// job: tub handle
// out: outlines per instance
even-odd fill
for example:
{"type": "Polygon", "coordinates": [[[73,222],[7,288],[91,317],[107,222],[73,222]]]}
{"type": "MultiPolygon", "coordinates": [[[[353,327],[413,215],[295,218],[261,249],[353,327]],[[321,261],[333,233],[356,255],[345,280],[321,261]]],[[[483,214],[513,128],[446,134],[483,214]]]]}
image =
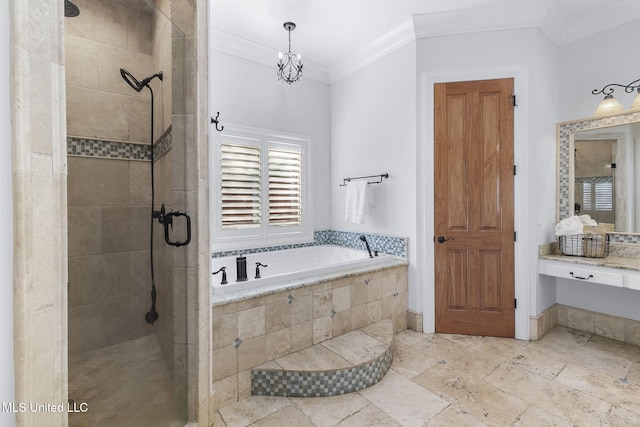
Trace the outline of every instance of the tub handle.
{"type": "Polygon", "coordinates": [[[221,285],[227,284],[228,283],[226,273],[226,267],[221,267],[219,270],[211,274],[213,274],[214,275],[219,273],[222,272],[222,276],[221,285]]]}
{"type": "Polygon", "coordinates": [[[261,278],[259,267],[268,267],[268,265],[262,264],[260,262],[256,262],[256,268],[255,275],[255,279],[257,279],[261,278]]]}

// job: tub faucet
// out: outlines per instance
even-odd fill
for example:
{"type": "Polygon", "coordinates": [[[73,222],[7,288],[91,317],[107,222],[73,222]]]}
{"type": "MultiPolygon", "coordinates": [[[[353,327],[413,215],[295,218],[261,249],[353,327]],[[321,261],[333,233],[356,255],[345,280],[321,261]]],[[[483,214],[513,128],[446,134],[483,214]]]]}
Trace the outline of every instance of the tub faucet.
{"type": "Polygon", "coordinates": [[[259,267],[268,267],[268,265],[263,264],[259,262],[256,262],[255,277],[257,279],[261,278],[261,276],[260,272],[259,267]]]}
{"type": "Polygon", "coordinates": [[[361,235],[360,234],[359,239],[365,243],[367,251],[368,251],[370,258],[373,258],[373,256],[368,242],[365,236],[366,235],[361,235]]]}
{"type": "Polygon", "coordinates": [[[246,267],[246,257],[242,255],[241,255],[237,257],[236,256],[236,260],[237,282],[247,281],[248,280],[246,267]]]}
{"type": "Polygon", "coordinates": [[[226,273],[226,267],[222,267],[217,271],[211,274],[213,274],[214,275],[219,273],[222,272],[222,276],[221,285],[224,285],[228,283],[226,273]]]}

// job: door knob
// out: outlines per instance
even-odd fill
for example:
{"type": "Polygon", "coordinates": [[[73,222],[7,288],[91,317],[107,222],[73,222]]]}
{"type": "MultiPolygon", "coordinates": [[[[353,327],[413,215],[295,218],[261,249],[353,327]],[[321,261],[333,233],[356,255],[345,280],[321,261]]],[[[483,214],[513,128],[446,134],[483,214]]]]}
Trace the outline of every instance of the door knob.
{"type": "Polygon", "coordinates": [[[441,244],[445,242],[451,240],[455,240],[452,238],[446,238],[442,236],[440,236],[437,238],[437,242],[441,244]]]}

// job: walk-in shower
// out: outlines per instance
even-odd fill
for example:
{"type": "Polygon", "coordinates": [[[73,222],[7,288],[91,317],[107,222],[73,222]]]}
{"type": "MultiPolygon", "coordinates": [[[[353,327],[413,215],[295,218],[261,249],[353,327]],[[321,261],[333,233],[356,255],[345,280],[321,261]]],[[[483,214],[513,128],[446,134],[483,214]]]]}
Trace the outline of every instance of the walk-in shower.
{"type": "MultiPolygon", "coordinates": [[[[171,3],[145,0],[73,0],[65,3],[65,16],[76,16],[65,20],[65,74],[67,134],[68,298],[68,398],[88,409],[85,413],[69,413],[69,426],[94,425],[104,427],[128,425],[163,427],[184,426],[187,418],[187,328],[186,289],[180,275],[185,251],[168,246],[162,237],[163,224],[156,223],[152,214],[165,204],[165,217],[182,204],[175,182],[183,161],[175,147],[182,147],[181,118],[173,112],[184,97],[184,78],[173,64],[184,64],[184,48],[176,40],[183,40],[185,33],[171,21],[171,3]]],[[[184,233],[180,223],[175,233],[184,233]]]]}

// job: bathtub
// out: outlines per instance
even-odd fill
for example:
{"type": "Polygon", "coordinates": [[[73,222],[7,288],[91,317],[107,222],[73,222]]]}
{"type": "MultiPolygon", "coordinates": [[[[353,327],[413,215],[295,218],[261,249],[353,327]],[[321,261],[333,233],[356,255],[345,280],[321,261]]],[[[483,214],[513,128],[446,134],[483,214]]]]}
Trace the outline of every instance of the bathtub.
{"type": "Polygon", "coordinates": [[[248,281],[236,282],[236,256],[212,258],[212,273],[225,266],[227,275],[228,284],[221,285],[222,272],[213,276],[212,295],[213,302],[224,302],[239,296],[244,297],[269,293],[288,289],[323,280],[329,280],[351,272],[359,272],[378,267],[384,267],[404,262],[396,257],[384,254],[371,258],[367,251],[360,250],[334,245],[322,245],[268,252],[246,254],[248,281]],[[255,279],[255,269],[257,261],[268,266],[260,268],[261,278],[255,279]]]}

